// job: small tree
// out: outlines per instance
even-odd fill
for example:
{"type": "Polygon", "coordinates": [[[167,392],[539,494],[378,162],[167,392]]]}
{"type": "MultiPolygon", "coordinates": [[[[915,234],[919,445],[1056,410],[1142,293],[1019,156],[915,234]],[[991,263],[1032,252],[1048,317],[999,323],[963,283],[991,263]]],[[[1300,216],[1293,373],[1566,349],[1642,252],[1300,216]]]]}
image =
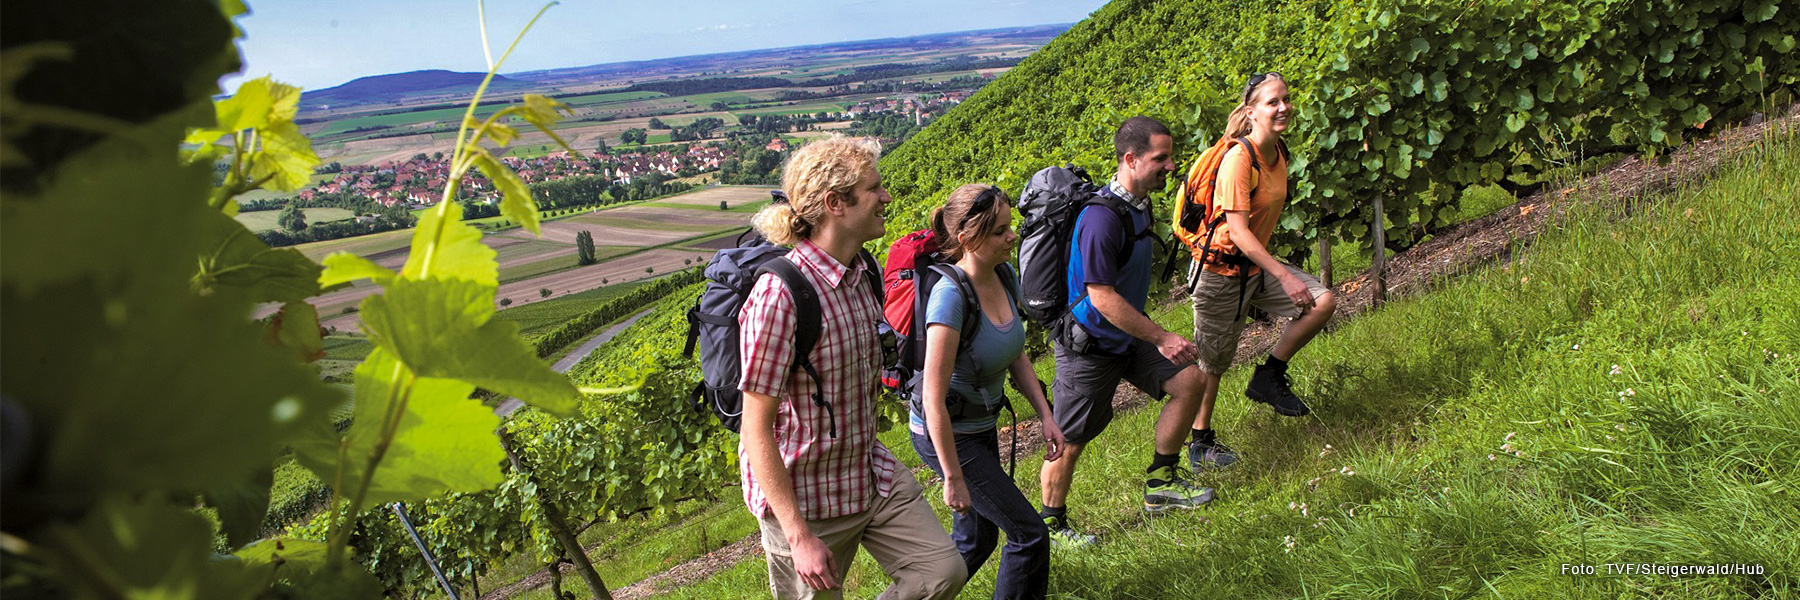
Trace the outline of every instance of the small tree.
{"type": "Polygon", "coordinates": [[[297,205],[289,203],[277,214],[277,224],[282,228],[291,232],[299,232],[305,230],[308,226],[306,217],[303,211],[297,205]]]}
{"type": "Polygon", "coordinates": [[[513,303],[510,298],[503,298],[498,302],[502,307],[509,306],[513,303]]]}
{"type": "Polygon", "coordinates": [[[540,288],[539,292],[541,298],[545,298],[549,297],[552,293],[550,289],[546,288],[540,288]]]}
{"type": "Polygon", "coordinates": [[[577,233],[576,240],[578,259],[578,264],[582,266],[591,265],[597,263],[597,255],[590,231],[584,230],[577,233]]]}
{"type": "Polygon", "coordinates": [[[653,267],[646,267],[645,269],[645,273],[650,274],[654,272],[654,271],[653,267]]]}
{"type": "Polygon", "coordinates": [[[728,209],[728,205],[726,201],[721,200],[719,204],[719,210],[724,211],[728,209]]]}

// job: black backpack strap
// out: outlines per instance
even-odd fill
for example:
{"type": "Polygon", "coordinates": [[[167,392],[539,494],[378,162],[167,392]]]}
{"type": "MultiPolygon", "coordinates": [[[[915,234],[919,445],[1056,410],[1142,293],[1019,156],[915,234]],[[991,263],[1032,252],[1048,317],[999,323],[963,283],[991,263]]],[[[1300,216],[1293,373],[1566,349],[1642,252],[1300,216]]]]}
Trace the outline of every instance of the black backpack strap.
{"type": "Polygon", "coordinates": [[[827,410],[831,437],[836,438],[835,415],[830,403],[824,400],[822,392],[823,386],[822,378],[810,360],[810,354],[817,344],[821,335],[822,323],[821,305],[818,293],[793,262],[783,257],[766,263],[758,271],[758,280],[761,273],[773,273],[783,281],[793,299],[796,318],[794,345],[794,369],[804,370],[814,381],[813,404],[827,410]]]}

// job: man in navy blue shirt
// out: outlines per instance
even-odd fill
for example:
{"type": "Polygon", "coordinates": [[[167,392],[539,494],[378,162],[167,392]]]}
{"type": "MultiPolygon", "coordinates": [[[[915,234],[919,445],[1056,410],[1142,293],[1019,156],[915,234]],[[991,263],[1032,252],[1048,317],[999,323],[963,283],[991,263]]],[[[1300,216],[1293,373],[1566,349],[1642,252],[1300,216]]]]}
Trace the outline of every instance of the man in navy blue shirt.
{"type": "Polygon", "coordinates": [[[1067,277],[1071,305],[1067,332],[1054,341],[1056,368],[1053,412],[1068,441],[1063,458],[1046,464],[1041,474],[1043,515],[1056,543],[1079,546],[1092,543],[1094,537],[1080,533],[1069,522],[1065,503],[1077,462],[1085,445],[1098,436],[1112,419],[1112,397],[1122,379],[1155,398],[1170,397],[1157,422],[1153,455],[1147,474],[1145,508],[1152,513],[1174,508],[1194,509],[1213,499],[1213,489],[1193,484],[1177,459],[1200,402],[1202,374],[1195,363],[1199,349],[1184,335],[1163,330],[1145,314],[1154,251],[1149,194],[1163,189],[1167,175],[1175,171],[1172,134],[1156,119],[1136,115],[1120,125],[1113,139],[1119,170],[1103,191],[1108,201],[1090,203],[1077,215],[1067,277]]]}

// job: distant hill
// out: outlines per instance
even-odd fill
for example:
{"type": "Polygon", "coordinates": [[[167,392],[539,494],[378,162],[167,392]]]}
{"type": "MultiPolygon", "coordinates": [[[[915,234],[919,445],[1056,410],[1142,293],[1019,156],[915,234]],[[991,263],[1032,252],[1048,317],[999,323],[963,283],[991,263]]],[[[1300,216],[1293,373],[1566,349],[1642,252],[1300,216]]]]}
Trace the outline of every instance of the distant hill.
{"type": "MultiPolygon", "coordinates": [[[[392,102],[423,95],[444,94],[471,94],[484,77],[484,73],[468,73],[443,70],[422,70],[403,73],[381,75],[359,78],[335,87],[306,92],[302,97],[305,106],[366,104],[392,102]]],[[[496,75],[488,89],[489,93],[511,91],[533,88],[536,84],[496,75]]]]}

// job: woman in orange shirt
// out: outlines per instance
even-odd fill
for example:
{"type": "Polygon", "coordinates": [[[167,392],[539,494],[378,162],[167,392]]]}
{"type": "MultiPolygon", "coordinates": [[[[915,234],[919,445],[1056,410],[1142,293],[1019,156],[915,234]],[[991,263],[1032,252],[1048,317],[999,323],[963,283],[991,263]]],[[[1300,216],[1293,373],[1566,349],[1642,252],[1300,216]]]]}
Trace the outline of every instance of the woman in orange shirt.
{"type": "Polygon", "coordinates": [[[1280,415],[1303,416],[1311,410],[1290,388],[1286,362],[1321,330],[1335,310],[1335,295],[1313,276],[1272,256],[1265,248],[1286,203],[1288,162],[1281,136],[1288,128],[1294,113],[1287,84],[1279,74],[1271,72],[1254,75],[1245,86],[1239,105],[1231,112],[1223,141],[1240,140],[1225,153],[1215,185],[1212,201],[1227,215],[1212,244],[1227,260],[1211,262],[1189,274],[1194,282],[1195,341],[1201,353],[1198,363],[1204,373],[1205,389],[1189,446],[1189,461],[1196,470],[1227,466],[1237,460],[1237,454],[1217,441],[1209,423],[1220,380],[1233,361],[1248,307],[1254,306],[1271,315],[1293,318],[1264,363],[1258,366],[1246,391],[1248,398],[1271,405],[1280,415]]]}

